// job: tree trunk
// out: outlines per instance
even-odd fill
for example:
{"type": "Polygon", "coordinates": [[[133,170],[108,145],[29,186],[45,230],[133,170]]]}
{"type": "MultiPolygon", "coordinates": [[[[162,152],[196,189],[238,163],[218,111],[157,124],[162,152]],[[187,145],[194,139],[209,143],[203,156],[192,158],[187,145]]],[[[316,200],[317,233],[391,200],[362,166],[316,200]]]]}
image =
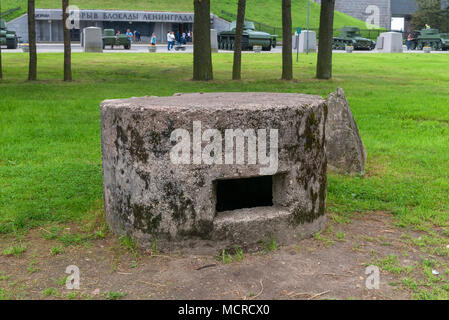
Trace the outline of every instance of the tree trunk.
{"type": "Polygon", "coordinates": [[[292,28],[291,5],[291,0],[282,0],[282,20],[283,36],[282,59],[282,80],[292,80],[293,78],[292,50],[292,28]]]}
{"type": "Polygon", "coordinates": [[[316,77],[319,79],[330,79],[332,76],[332,53],[333,31],[334,12],[335,4],[335,0],[322,0],[321,3],[320,26],[319,31],[319,39],[318,56],[316,77]]]}
{"type": "Polygon", "coordinates": [[[28,80],[32,81],[37,79],[37,63],[36,40],[36,35],[35,12],[35,0],[28,0],[28,27],[29,49],[29,71],[28,80]]]}
{"type": "Polygon", "coordinates": [[[233,74],[232,79],[235,80],[241,80],[241,69],[242,47],[242,37],[244,24],[246,5],[246,0],[239,0],[238,3],[237,19],[236,26],[236,32],[234,46],[233,74]]]}
{"type": "Polygon", "coordinates": [[[69,0],[62,0],[63,20],[63,24],[62,22],[63,27],[64,45],[64,81],[71,81],[72,79],[71,62],[71,48],[70,29],[68,28],[67,23],[69,18],[69,14],[67,11],[67,9],[69,5],[69,0]]]}
{"type": "Polygon", "coordinates": [[[2,55],[1,46],[0,49],[0,80],[4,79],[3,78],[2,67],[2,55]]]}
{"type": "Polygon", "coordinates": [[[207,81],[213,79],[211,46],[210,29],[210,0],[194,0],[194,33],[195,35],[193,41],[194,43],[193,80],[200,81],[207,81]]]}
{"type": "MultiPolygon", "coordinates": [[[[3,78],[2,67],[2,54],[1,45],[0,48],[0,80],[4,79],[3,78]]],[[[0,15],[2,11],[1,6],[1,0],[0,1],[0,15]]]]}

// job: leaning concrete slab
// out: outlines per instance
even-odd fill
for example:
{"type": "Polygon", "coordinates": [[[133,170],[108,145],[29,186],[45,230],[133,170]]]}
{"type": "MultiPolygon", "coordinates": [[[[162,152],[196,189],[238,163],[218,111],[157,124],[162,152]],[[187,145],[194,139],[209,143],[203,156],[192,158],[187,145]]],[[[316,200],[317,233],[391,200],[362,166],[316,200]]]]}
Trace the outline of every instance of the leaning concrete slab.
{"type": "Polygon", "coordinates": [[[320,96],[268,93],[199,93],[195,94],[180,94],[170,97],[147,97],[104,101],[101,105],[102,152],[105,212],[107,222],[115,233],[128,235],[137,239],[144,247],[156,241],[161,249],[185,249],[206,253],[237,245],[248,248],[257,246],[261,241],[274,238],[280,243],[288,243],[310,236],[324,226],[326,203],[326,174],[325,125],[327,114],[327,104],[320,96]]]}
{"type": "Polygon", "coordinates": [[[326,125],[326,149],[328,161],[328,170],[340,173],[349,174],[358,174],[363,175],[365,170],[365,165],[367,157],[366,151],[350,108],[343,89],[339,88],[338,90],[327,97],[328,111],[328,117],[326,125]]]}

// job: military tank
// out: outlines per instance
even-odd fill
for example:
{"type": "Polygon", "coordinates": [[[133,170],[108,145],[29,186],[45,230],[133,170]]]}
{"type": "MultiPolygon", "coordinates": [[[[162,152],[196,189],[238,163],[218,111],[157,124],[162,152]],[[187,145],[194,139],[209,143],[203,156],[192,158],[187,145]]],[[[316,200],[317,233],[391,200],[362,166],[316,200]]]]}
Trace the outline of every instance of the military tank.
{"type": "Polygon", "coordinates": [[[114,29],[106,29],[104,30],[103,41],[103,48],[104,50],[106,46],[111,46],[111,50],[112,49],[116,46],[122,46],[127,50],[131,49],[131,41],[126,34],[121,34],[115,35],[115,33],[114,29]]]}
{"type": "Polygon", "coordinates": [[[18,47],[18,43],[19,41],[15,31],[13,31],[7,30],[6,26],[6,22],[4,19],[0,19],[0,45],[4,46],[6,45],[8,50],[9,49],[15,49],[18,47]]]}
{"type": "Polygon", "coordinates": [[[417,35],[411,44],[411,50],[421,50],[427,46],[431,47],[433,51],[442,50],[449,50],[449,34],[445,33],[440,33],[438,29],[423,29],[419,31],[416,31],[415,35],[417,35]]]}
{"type": "Polygon", "coordinates": [[[345,46],[353,46],[355,50],[372,50],[376,47],[376,42],[370,39],[364,38],[361,35],[359,27],[342,27],[341,31],[339,36],[333,38],[333,50],[345,50],[345,46]]]}
{"type": "MultiPolygon", "coordinates": [[[[261,46],[263,51],[271,51],[271,49],[276,47],[276,42],[277,36],[264,32],[256,31],[254,23],[249,21],[245,21],[243,30],[242,39],[242,50],[244,51],[253,50],[253,47],[257,45],[261,46]]],[[[218,35],[218,45],[219,49],[224,50],[234,50],[234,46],[236,25],[236,21],[231,23],[230,30],[221,32],[218,35]]]]}

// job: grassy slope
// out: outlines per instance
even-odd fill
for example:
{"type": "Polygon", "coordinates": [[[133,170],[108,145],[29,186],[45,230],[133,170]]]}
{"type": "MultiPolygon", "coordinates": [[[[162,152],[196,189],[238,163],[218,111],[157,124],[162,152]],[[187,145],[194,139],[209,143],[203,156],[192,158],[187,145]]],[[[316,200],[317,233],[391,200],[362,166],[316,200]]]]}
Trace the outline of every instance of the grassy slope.
{"type": "Polygon", "coordinates": [[[336,218],[345,219],[350,212],[380,210],[395,213],[399,224],[410,224],[423,228],[432,223],[447,228],[449,207],[449,110],[449,92],[446,55],[425,55],[419,54],[387,55],[377,54],[335,55],[334,81],[321,82],[314,79],[316,55],[301,55],[301,64],[294,64],[296,82],[283,82],[278,80],[281,68],[280,54],[265,55],[245,54],[243,60],[243,82],[231,82],[232,54],[214,55],[216,81],[205,83],[190,81],[192,56],[188,54],[169,55],[159,54],[150,56],[142,54],[73,54],[74,83],[61,83],[63,54],[39,54],[39,81],[35,83],[25,82],[27,66],[27,54],[3,53],[5,82],[0,83],[0,188],[0,231],[10,231],[13,226],[20,228],[55,221],[81,220],[89,217],[93,209],[101,209],[102,189],[100,145],[99,103],[104,99],[151,95],[171,95],[177,92],[212,91],[253,91],[298,92],[325,95],[341,86],[345,89],[368,151],[367,173],[365,177],[350,177],[330,175],[328,188],[329,210],[336,213],[336,218]]]}
{"type": "MultiPolygon", "coordinates": [[[[105,9],[146,10],[157,11],[155,10],[172,11],[193,11],[193,0],[117,0],[113,1],[107,0],[71,0],[70,4],[78,6],[83,9],[105,9]]],[[[279,0],[248,0],[247,18],[262,22],[272,26],[279,27],[282,25],[281,20],[281,5],[279,0]]],[[[306,16],[307,0],[292,0],[292,8],[293,26],[306,26],[306,16]]],[[[363,29],[367,28],[365,23],[342,13],[336,11],[335,18],[335,28],[339,28],[346,25],[357,26],[363,29]]],[[[236,4],[236,0],[211,0],[212,12],[220,16],[220,11],[223,10],[236,13],[237,8],[236,4]]],[[[16,7],[21,5],[22,9],[20,14],[26,11],[26,0],[2,0],[3,10],[16,7]]],[[[318,28],[319,22],[319,12],[320,8],[318,4],[311,2],[311,28],[318,28]]],[[[36,8],[59,8],[61,5],[61,0],[36,0],[36,8]]],[[[18,12],[14,17],[19,16],[18,12]]]]}

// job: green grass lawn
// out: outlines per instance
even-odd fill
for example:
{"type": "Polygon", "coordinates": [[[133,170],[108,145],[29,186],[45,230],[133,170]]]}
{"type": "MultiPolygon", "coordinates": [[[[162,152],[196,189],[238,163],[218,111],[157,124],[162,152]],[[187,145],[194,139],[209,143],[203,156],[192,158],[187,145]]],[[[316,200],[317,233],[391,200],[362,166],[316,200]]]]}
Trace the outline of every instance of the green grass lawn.
{"type": "MultiPolygon", "coordinates": [[[[120,1],[100,0],[70,0],[70,4],[79,6],[82,9],[108,9],[131,10],[164,11],[193,12],[193,0],[124,0],[120,1]]],[[[282,27],[281,12],[281,1],[277,0],[249,0],[247,3],[247,18],[262,22],[271,26],[278,27],[282,27]]],[[[292,0],[292,18],[294,27],[300,26],[305,27],[307,21],[306,16],[307,0],[292,0]]],[[[340,28],[344,26],[357,26],[362,29],[366,29],[366,23],[340,12],[335,12],[335,28],[340,28]]],[[[237,8],[237,0],[211,0],[211,11],[220,16],[222,10],[228,11],[236,14],[237,8]]],[[[27,4],[27,0],[1,0],[3,9],[4,10],[21,6],[22,9],[8,19],[14,18],[26,12],[27,4]]],[[[311,1],[311,8],[310,15],[312,28],[318,28],[319,24],[320,6],[311,1]]],[[[61,0],[36,0],[36,8],[61,8],[61,0]]]]}
{"type": "Polygon", "coordinates": [[[449,206],[449,78],[447,71],[447,55],[401,54],[338,54],[334,56],[334,78],[331,82],[314,80],[316,55],[300,55],[300,64],[294,64],[295,82],[280,82],[281,54],[243,54],[243,82],[231,82],[232,54],[214,54],[215,81],[208,83],[190,81],[192,71],[192,54],[73,54],[74,83],[64,83],[59,80],[62,76],[62,54],[39,54],[39,81],[34,83],[25,81],[27,73],[27,54],[3,53],[4,79],[0,86],[0,231],[5,232],[54,222],[83,221],[102,208],[102,189],[99,103],[105,99],[152,95],[165,96],[179,92],[216,91],[255,91],[290,92],[326,95],[341,86],[345,89],[368,153],[367,174],[363,177],[353,177],[330,175],[328,189],[329,211],[334,213],[334,218],[344,220],[353,212],[387,211],[396,216],[398,225],[411,225],[423,229],[437,225],[447,229],[449,206]]]}

